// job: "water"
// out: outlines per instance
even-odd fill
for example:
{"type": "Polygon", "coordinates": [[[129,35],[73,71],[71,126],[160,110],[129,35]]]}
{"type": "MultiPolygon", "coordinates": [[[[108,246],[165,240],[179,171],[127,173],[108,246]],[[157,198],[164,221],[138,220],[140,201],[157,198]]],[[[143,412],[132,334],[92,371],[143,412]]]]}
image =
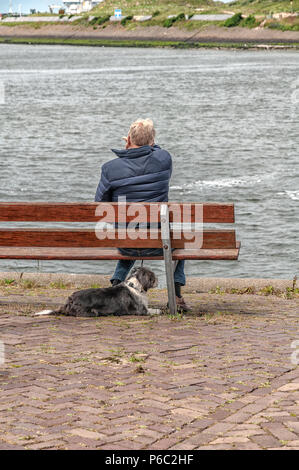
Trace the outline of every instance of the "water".
{"type": "MultiPolygon", "coordinates": [[[[100,175],[101,165],[114,156],[109,149],[123,146],[122,136],[127,134],[130,123],[138,117],[152,117],[157,127],[157,142],[173,154],[174,166],[169,200],[235,202],[237,238],[243,242],[239,261],[188,262],[186,268],[187,275],[202,276],[292,278],[298,271],[298,234],[299,176],[298,167],[299,57],[296,51],[241,51],[102,48],[55,46],[0,45],[0,82],[5,90],[5,103],[0,106],[0,170],[1,174],[0,201],[92,201],[100,175]]],[[[112,273],[114,262],[48,262],[38,265],[44,271],[99,273],[112,273]]],[[[0,260],[0,270],[37,270],[37,262],[0,260]]],[[[162,262],[153,262],[152,266],[159,275],[163,270],[162,262]]]]}

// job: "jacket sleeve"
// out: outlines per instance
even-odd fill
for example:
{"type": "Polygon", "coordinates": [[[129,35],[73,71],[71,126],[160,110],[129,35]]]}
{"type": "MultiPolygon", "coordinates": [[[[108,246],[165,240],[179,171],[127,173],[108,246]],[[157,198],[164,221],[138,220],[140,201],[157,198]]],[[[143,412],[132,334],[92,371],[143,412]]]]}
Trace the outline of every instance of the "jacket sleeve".
{"type": "MultiPolygon", "coordinates": [[[[172,160],[172,156],[167,152],[169,156],[169,166],[168,170],[169,174],[169,179],[171,178],[173,167],[172,160]]],[[[154,144],[152,147],[153,150],[161,150],[161,148],[158,144],[154,144]]]]}
{"type": "Polygon", "coordinates": [[[105,167],[102,167],[101,177],[96,191],[95,198],[95,202],[111,202],[112,200],[112,196],[111,185],[108,179],[106,174],[105,167]]]}
{"type": "Polygon", "coordinates": [[[169,180],[171,178],[173,167],[172,161],[172,157],[170,155],[170,160],[169,175],[169,180]]]}

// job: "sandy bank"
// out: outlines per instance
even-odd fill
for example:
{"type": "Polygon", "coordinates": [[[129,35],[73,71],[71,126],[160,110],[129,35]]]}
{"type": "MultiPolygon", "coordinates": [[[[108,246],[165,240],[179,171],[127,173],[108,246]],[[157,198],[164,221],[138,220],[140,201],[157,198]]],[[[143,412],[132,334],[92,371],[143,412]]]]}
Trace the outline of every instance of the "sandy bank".
{"type": "Polygon", "coordinates": [[[169,28],[165,28],[158,26],[153,26],[145,27],[139,26],[132,30],[128,30],[119,24],[115,25],[109,25],[105,28],[92,29],[94,28],[80,25],[50,25],[42,25],[38,28],[28,25],[6,26],[0,25],[0,37],[4,37],[11,38],[15,37],[26,38],[30,37],[39,38],[83,39],[129,40],[168,41],[205,42],[232,42],[237,43],[241,42],[258,43],[284,43],[299,42],[299,32],[293,31],[283,31],[259,28],[251,29],[239,27],[231,28],[221,28],[214,25],[207,26],[206,28],[198,31],[188,31],[174,27],[169,28]]]}

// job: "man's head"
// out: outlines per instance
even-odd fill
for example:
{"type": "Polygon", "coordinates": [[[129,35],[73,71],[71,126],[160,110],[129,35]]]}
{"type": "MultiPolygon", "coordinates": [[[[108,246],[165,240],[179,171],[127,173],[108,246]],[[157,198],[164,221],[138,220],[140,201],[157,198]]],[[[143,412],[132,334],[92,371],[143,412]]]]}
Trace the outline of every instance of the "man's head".
{"type": "Polygon", "coordinates": [[[127,148],[140,147],[146,145],[153,145],[155,137],[155,131],[152,119],[138,119],[131,124],[128,135],[127,140],[127,148]]]}

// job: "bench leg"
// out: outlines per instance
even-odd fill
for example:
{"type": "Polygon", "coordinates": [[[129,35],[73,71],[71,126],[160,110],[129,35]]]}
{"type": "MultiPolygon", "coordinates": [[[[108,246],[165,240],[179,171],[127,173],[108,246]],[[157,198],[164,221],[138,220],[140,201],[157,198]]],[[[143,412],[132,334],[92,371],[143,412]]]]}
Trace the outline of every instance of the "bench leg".
{"type": "Polygon", "coordinates": [[[174,279],[173,266],[172,259],[171,250],[165,249],[164,252],[164,256],[165,266],[167,285],[168,295],[168,299],[169,311],[171,315],[174,315],[177,311],[176,301],[175,290],[174,279]]]}
{"type": "Polygon", "coordinates": [[[176,314],[177,310],[176,301],[174,279],[174,269],[172,257],[171,244],[170,236],[169,219],[168,204],[161,204],[161,231],[163,247],[163,251],[167,284],[169,312],[172,315],[176,314]]]}

